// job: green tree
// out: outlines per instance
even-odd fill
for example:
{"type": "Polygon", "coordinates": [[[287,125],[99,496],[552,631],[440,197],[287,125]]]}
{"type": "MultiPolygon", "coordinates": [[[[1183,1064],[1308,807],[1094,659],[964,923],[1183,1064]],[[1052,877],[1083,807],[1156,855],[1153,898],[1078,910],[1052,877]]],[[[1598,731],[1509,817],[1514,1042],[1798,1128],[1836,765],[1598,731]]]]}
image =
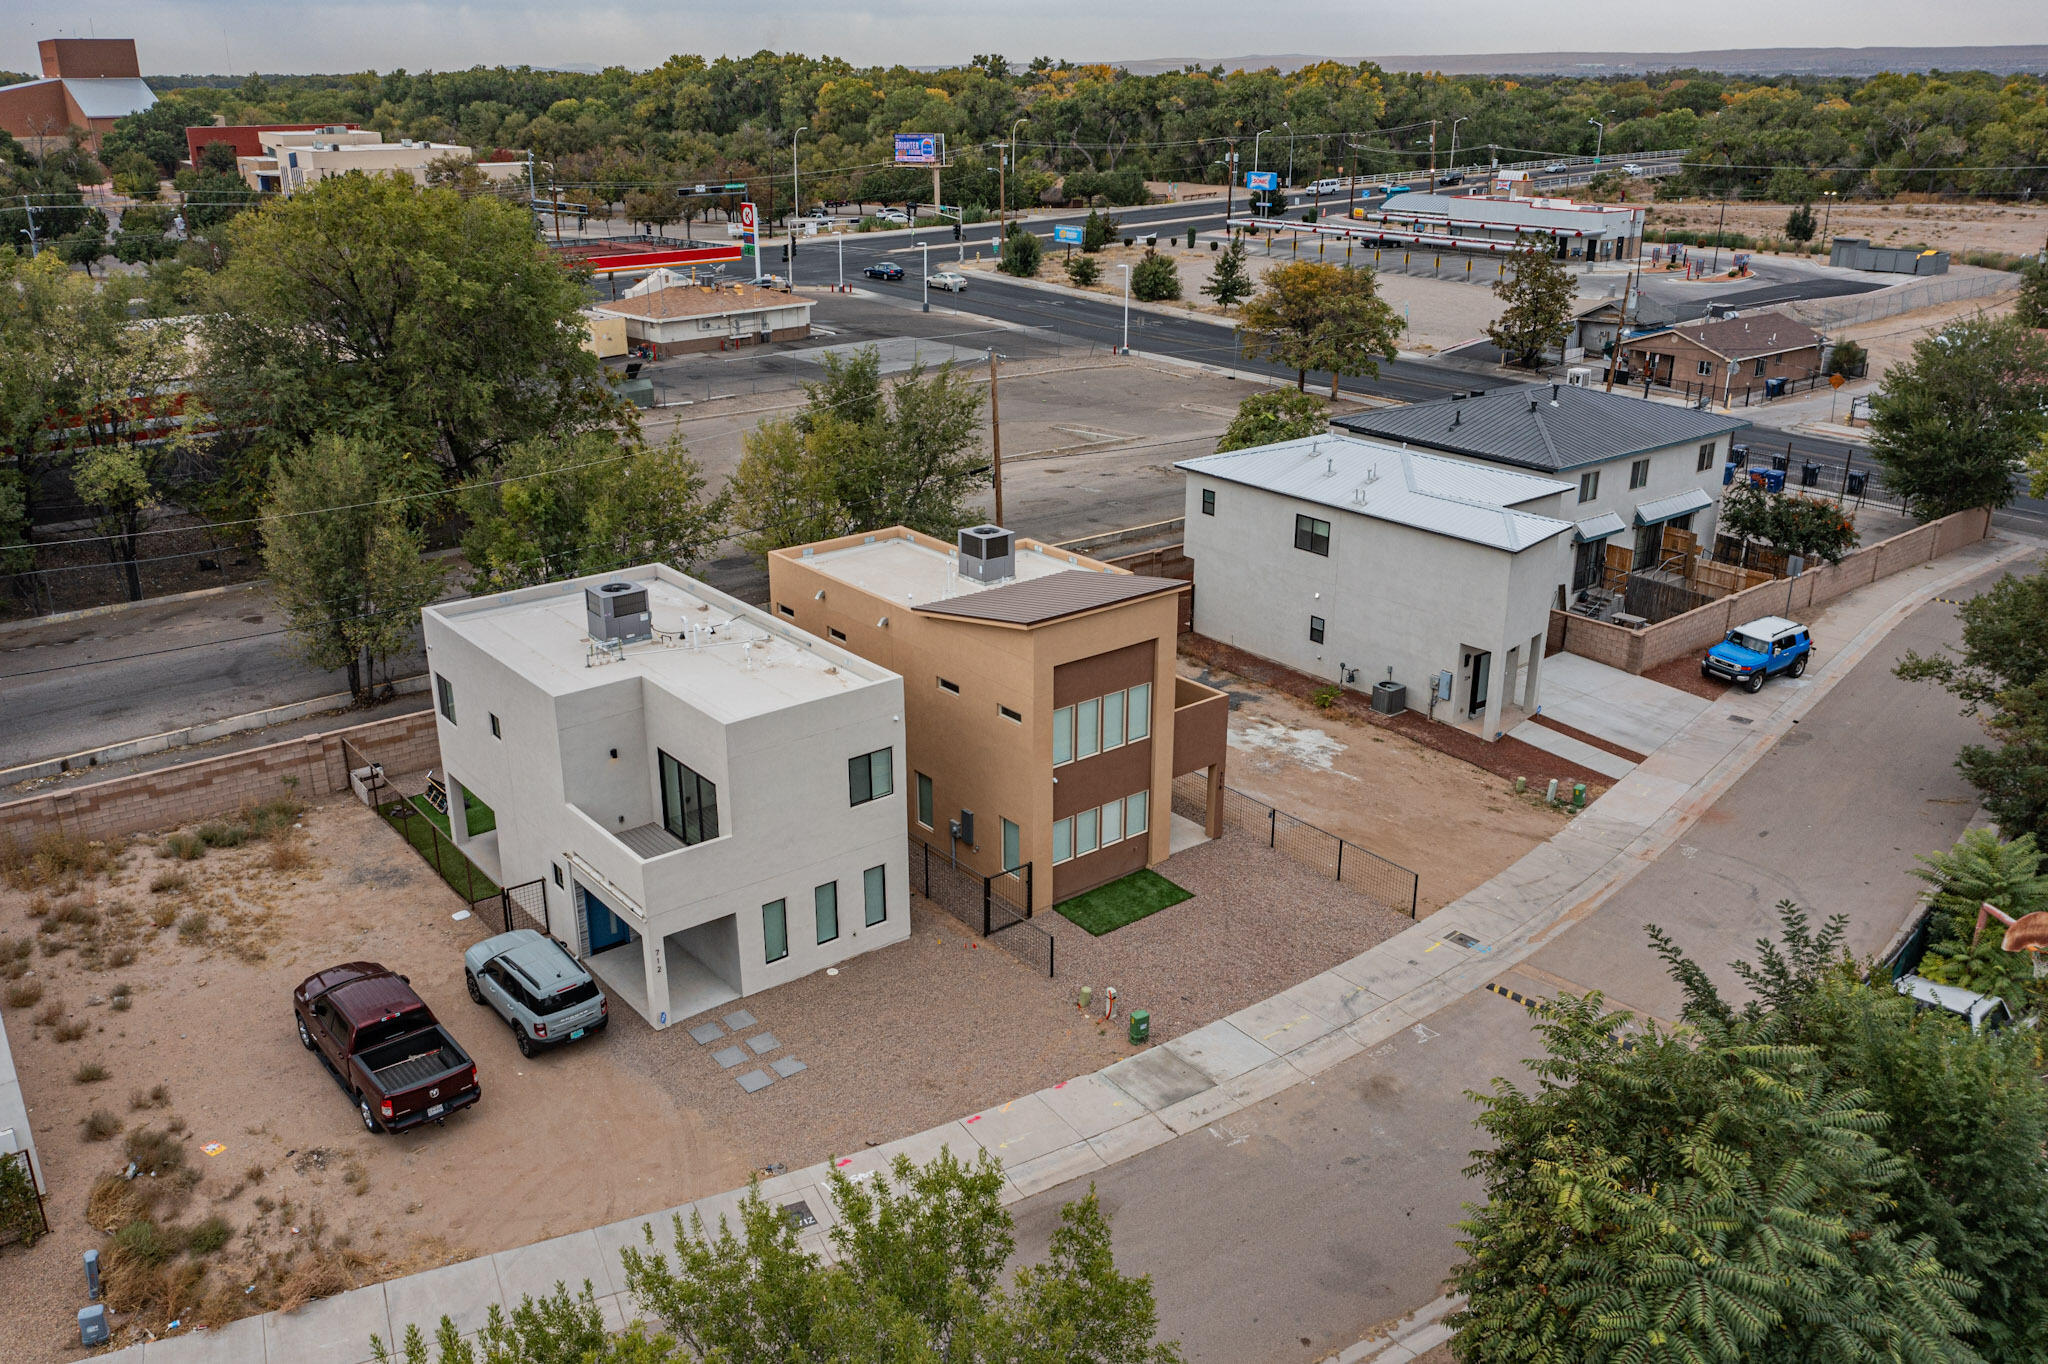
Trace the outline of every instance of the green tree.
{"type": "Polygon", "coordinates": [[[1744,480],[1730,487],[1723,498],[1720,530],[1747,540],[1761,541],[1786,554],[1836,563],[1856,544],[1857,535],[1854,527],[1835,504],[1789,492],[1774,493],[1744,480]]]}
{"type": "Polygon", "coordinates": [[[1217,258],[1201,291],[1215,300],[1219,306],[1227,309],[1251,296],[1256,287],[1246,262],[1246,249],[1241,235],[1233,233],[1229,242],[1217,258]]]}
{"type": "Polygon", "coordinates": [[[1115,241],[1120,230],[1120,221],[1116,218],[1091,209],[1083,225],[1082,248],[1084,252],[1092,254],[1100,251],[1115,241]]]}
{"type": "Polygon", "coordinates": [[[1174,300],[1181,297],[1181,285],[1177,266],[1170,257],[1148,248],[1145,254],[1132,270],[1130,285],[1132,294],[1141,301],[1156,302],[1174,300]]]}
{"type": "Polygon", "coordinates": [[[1924,521],[1972,508],[2004,506],[2013,495],[2013,479],[2048,434],[2048,339],[2013,320],[1975,317],[1957,322],[1915,344],[1911,362],[1890,368],[1871,404],[1871,453],[1884,472],[1886,484],[1924,521]]]}
{"type": "Polygon", "coordinates": [[[230,169],[224,172],[208,168],[179,171],[173,181],[180,195],[180,210],[189,231],[198,234],[208,233],[260,204],[263,198],[230,169]]]}
{"type": "Polygon", "coordinates": [[[1323,400],[1303,392],[1278,389],[1255,393],[1240,402],[1236,414],[1216,444],[1218,453],[1315,435],[1327,428],[1327,411],[1323,400]]]}
{"type": "Polygon", "coordinates": [[[1934,682],[1963,700],[1966,715],[1995,703],[2001,694],[2048,678],[2048,570],[2022,578],[2006,573],[1991,588],[1960,605],[1961,645],[1930,657],[1909,650],[1893,670],[1902,680],[1934,682]]]}
{"type": "Polygon", "coordinates": [[[2013,315],[2022,325],[2036,329],[2048,329],[2048,248],[2028,260],[2020,267],[2021,285],[2013,315]]]}
{"type": "Polygon", "coordinates": [[[1085,254],[1069,254],[1063,262],[1063,269],[1070,283],[1078,287],[1086,287],[1097,282],[1100,276],[1099,264],[1092,256],[1085,254]]]}
{"type": "Polygon", "coordinates": [[[204,387],[227,427],[263,431],[270,450],[300,449],[322,432],[360,434],[429,456],[464,477],[518,441],[590,428],[613,416],[619,405],[601,381],[596,359],[581,346],[582,286],[537,241],[527,209],[493,196],[463,197],[447,189],[417,189],[406,177],[332,177],[229,225],[230,261],[216,279],[218,306],[204,321],[204,387]]]}
{"type": "Polygon", "coordinates": [[[1023,278],[1035,277],[1043,255],[1043,244],[1038,237],[1020,224],[1012,224],[999,252],[998,267],[1004,273],[1023,278]]]}
{"type": "Polygon", "coordinates": [[[1846,377],[1857,377],[1867,368],[1868,352],[1863,346],[1853,340],[1841,339],[1831,347],[1825,373],[1829,375],[1840,374],[1846,377]]]}
{"type": "Polygon", "coordinates": [[[1810,203],[1801,202],[1789,212],[1784,228],[1785,237],[1794,242],[1803,244],[1812,240],[1817,233],[1818,226],[1810,203]]]}
{"type": "Polygon", "coordinates": [[[238,155],[233,143],[222,141],[209,141],[202,146],[197,164],[197,169],[225,174],[238,174],[238,155]]]}
{"type": "Polygon", "coordinates": [[[1404,321],[1378,294],[1373,271],[1302,261],[1267,271],[1259,290],[1244,306],[1239,327],[1240,344],[1247,358],[1269,360],[1297,372],[1297,389],[1305,391],[1306,374],[1313,369],[1331,373],[1331,399],[1337,399],[1341,375],[1377,375],[1379,359],[1392,360],[1404,321]]]}
{"type": "Polygon", "coordinates": [[[1502,353],[1508,364],[1532,368],[1540,364],[1553,348],[1562,348],[1574,314],[1576,296],[1572,281],[1563,263],[1547,250],[1532,246],[1514,253],[1511,273],[1494,282],[1493,293],[1505,306],[1498,319],[1486,329],[1488,338],[1502,353]]]}
{"type": "Polygon", "coordinates": [[[1979,793],[1985,810],[2009,834],[2031,833],[2048,838],[2048,680],[2040,680],[2002,692],[1985,726],[1995,746],[1967,745],[1958,756],[1957,768],[1979,793]]]}
{"type": "Polygon", "coordinates": [[[758,555],[788,545],[901,524],[944,537],[982,518],[968,500],[988,485],[990,470],[979,441],[981,393],[949,363],[930,373],[916,365],[886,388],[880,379],[878,350],[870,345],[847,357],[826,357],[824,379],[806,386],[807,406],[792,418],[765,422],[742,437],[743,453],[727,489],[732,521],[748,548],[758,555]]]}
{"type": "Polygon", "coordinates": [[[465,558],[473,570],[472,592],[500,591],[561,578],[659,561],[690,572],[710,551],[722,534],[722,501],[705,496],[706,479],[679,439],[649,449],[635,435],[622,439],[612,432],[586,432],[563,438],[540,437],[512,446],[494,469],[475,478],[461,489],[457,502],[468,524],[462,543],[465,558]]]}
{"type": "Polygon", "coordinates": [[[369,699],[379,665],[415,640],[420,609],[438,596],[445,575],[440,565],[423,558],[424,541],[415,526],[440,478],[431,460],[388,453],[384,442],[329,433],[279,460],[262,513],[264,566],[286,615],[297,651],[310,666],[324,670],[346,668],[351,695],[369,699]]]}

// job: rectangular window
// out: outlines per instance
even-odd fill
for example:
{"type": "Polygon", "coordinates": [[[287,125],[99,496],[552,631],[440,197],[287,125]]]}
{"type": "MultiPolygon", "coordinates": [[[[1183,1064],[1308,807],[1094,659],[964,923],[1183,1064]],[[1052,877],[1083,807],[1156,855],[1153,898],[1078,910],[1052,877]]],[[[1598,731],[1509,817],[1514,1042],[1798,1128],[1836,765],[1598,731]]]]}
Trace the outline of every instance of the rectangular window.
{"type": "Polygon", "coordinates": [[[778,602],[776,606],[777,611],[785,617],[793,619],[796,613],[794,609],[786,604],[778,602]]]}
{"type": "Polygon", "coordinates": [[[1093,756],[1101,751],[1100,709],[1102,704],[1098,698],[1080,702],[1075,708],[1075,758],[1083,759],[1093,756]]]}
{"type": "Polygon", "coordinates": [[[1714,465],[1717,446],[1715,442],[1710,441],[1702,444],[1699,448],[1699,454],[1695,472],[1706,472],[1714,465]]]}
{"type": "Polygon", "coordinates": [[[934,791],[932,778],[919,772],[916,776],[917,806],[917,818],[919,823],[926,828],[934,828],[934,791]]]}
{"type": "Polygon", "coordinates": [[[1701,376],[1710,376],[1712,372],[1711,367],[1711,363],[1707,360],[1701,360],[1697,362],[1697,373],[1701,376]]]}
{"type": "Polygon", "coordinates": [[[786,900],[779,899],[762,906],[762,913],[765,960],[772,963],[786,958],[788,954],[788,942],[786,916],[786,900]]]}
{"type": "Polygon", "coordinates": [[[1151,683],[1133,685],[1128,691],[1127,741],[1134,742],[1148,738],[1150,730],[1150,703],[1151,683]]]}
{"type": "Polygon", "coordinates": [[[1118,691],[1102,698],[1102,717],[1103,747],[1104,751],[1120,746],[1125,742],[1126,692],[1118,691]]]}
{"type": "Polygon", "coordinates": [[[1122,840],[1124,834],[1124,802],[1120,799],[1107,802],[1101,809],[1101,845],[1105,847],[1122,840]]]}
{"type": "Polygon", "coordinates": [[[494,738],[502,739],[502,732],[499,717],[494,713],[489,713],[489,725],[491,733],[494,738]]]}
{"type": "Polygon", "coordinates": [[[1309,619],[1309,637],[1311,641],[1319,644],[1324,642],[1325,636],[1325,622],[1323,617],[1311,615],[1309,619]]]}
{"type": "Polygon", "coordinates": [[[1329,555],[1330,533],[1330,523],[1299,514],[1295,518],[1294,546],[1298,549],[1325,556],[1329,555]]]}
{"type": "Polygon", "coordinates": [[[719,837],[716,785],[658,749],[663,801],[663,826],[688,846],[719,837]]]}
{"type": "Polygon", "coordinates": [[[1070,860],[1072,856],[1073,819],[1069,817],[1055,822],[1053,828],[1053,847],[1052,860],[1056,865],[1070,860]]]}
{"type": "Polygon", "coordinates": [[[1002,717],[1014,723],[1022,724],[1022,716],[1020,712],[1008,707],[999,704],[999,712],[1002,717]]]}
{"type": "Polygon", "coordinates": [[[939,688],[951,694],[957,695],[961,692],[958,684],[940,676],[937,680],[939,688]]]}
{"type": "Polygon", "coordinates": [[[1073,761],[1073,707],[1063,707],[1055,710],[1053,726],[1053,765],[1057,766],[1073,761]]]}
{"type": "Polygon", "coordinates": [[[855,806],[893,794],[893,768],[892,749],[885,748],[849,759],[849,804],[855,806]]]}
{"type": "Polygon", "coordinates": [[[1002,870],[1013,871],[1021,866],[1021,832],[1018,825],[1004,818],[1001,822],[1002,834],[1002,870]]]}
{"type": "Polygon", "coordinates": [[[454,695],[452,684],[443,676],[436,674],[435,678],[440,714],[452,724],[456,723],[454,695]]]}
{"type": "Polygon", "coordinates": [[[831,640],[837,642],[845,642],[848,636],[842,631],[834,627],[828,627],[828,635],[831,640]]]}
{"type": "Polygon", "coordinates": [[[1075,856],[1082,856],[1096,851],[1099,846],[1099,809],[1090,809],[1078,813],[1075,817],[1075,856]]]}
{"type": "Polygon", "coordinates": [[[814,903],[817,943],[821,945],[836,940],[839,934],[836,881],[817,886],[814,890],[814,903]]]}
{"type": "Polygon", "coordinates": [[[1215,516],[1216,498],[1214,489],[1203,489],[1201,495],[1201,514],[1209,516],[1215,516]]]}
{"type": "Polygon", "coordinates": [[[1632,462],[1629,485],[1631,490],[1640,489],[1647,485],[1650,469],[1650,461],[1646,458],[1632,462]]]}
{"type": "Polygon", "coordinates": [[[886,921],[886,866],[875,866],[864,871],[864,921],[866,926],[872,927],[886,921]]]}
{"type": "Polygon", "coordinates": [[[552,868],[554,882],[558,888],[564,886],[564,876],[562,868],[559,864],[553,864],[552,868]]]}
{"type": "Polygon", "coordinates": [[[1766,359],[1760,358],[1755,361],[1753,373],[1754,377],[1764,377],[1766,369],[1766,359]]]}
{"type": "Polygon", "coordinates": [[[1125,836],[1134,836],[1147,832],[1148,825],[1149,792],[1140,791],[1125,798],[1125,836]]]}
{"type": "Polygon", "coordinates": [[[1596,499],[1598,495],[1600,476],[1599,471],[1595,470],[1583,474],[1580,480],[1579,487],[1578,501],[1582,504],[1596,499]]]}

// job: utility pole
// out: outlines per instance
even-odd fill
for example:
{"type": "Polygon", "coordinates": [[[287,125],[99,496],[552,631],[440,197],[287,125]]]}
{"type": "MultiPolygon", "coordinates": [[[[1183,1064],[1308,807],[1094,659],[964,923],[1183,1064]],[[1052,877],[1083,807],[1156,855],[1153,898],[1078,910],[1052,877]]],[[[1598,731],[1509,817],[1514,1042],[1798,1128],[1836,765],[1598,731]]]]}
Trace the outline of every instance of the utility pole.
{"type": "Polygon", "coordinates": [[[1007,233],[1007,203],[1006,176],[1009,161],[1014,161],[1016,132],[1023,122],[1028,121],[1028,117],[1020,117],[1013,122],[1009,137],[1007,162],[999,153],[999,229],[997,247],[998,254],[1007,233]]]}
{"type": "Polygon", "coordinates": [[[1448,171],[1454,174],[1456,170],[1457,143],[1459,127],[1461,123],[1468,120],[1470,115],[1457,117],[1451,121],[1452,125],[1451,142],[1448,171]]]}
{"type": "Polygon", "coordinates": [[[39,256],[39,248],[34,219],[35,208],[29,195],[25,194],[21,196],[27,218],[27,232],[30,240],[32,257],[39,256]]]}
{"type": "Polygon", "coordinates": [[[1428,176],[1429,186],[1432,193],[1436,188],[1436,161],[1437,127],[1440,120],[1433,117],[1430,122],[1429,147],[1429,161],[1428,176]]]}
{"type": "Polygon", "coordinates": [[[1628,324],[1628,307],[1631,289],[1635,284],[1640,263],[1625,281],[1624,292],[1612,355],[1609,360],[1605,391],[1611,393],[1613,389],[1615,371],[1621,358],[1621,343],[1628,324]]]}
{"type": "Polygon", "coordinates": [[[1003,525],[1003,497],[998,386],[998,355],[991,347],[989,354],[992,460],[992,487],[994,506],[994,521],[998,526],[1003,525]]]}
{"type": "Polygon", "coordinates": [[[797,248],[797,229],[800,212],[800,173],[797,148],[801,132],[807,130],[808,125],[802,125],[792,134],[792,205],[790,218],[786,281],[792,293],[795,287],[794,264],[797,248]]]}
{"type": "Polygon", "coordinates": [[[1836,191],[1828,190],[1822,192],[1827,202],[1824,212],[1824,221],[1822,234],[1823,246],[1830,246],[1828,234],[1828,226],[1831,222],[1832,202],[1837,195],[1836,191]]]}

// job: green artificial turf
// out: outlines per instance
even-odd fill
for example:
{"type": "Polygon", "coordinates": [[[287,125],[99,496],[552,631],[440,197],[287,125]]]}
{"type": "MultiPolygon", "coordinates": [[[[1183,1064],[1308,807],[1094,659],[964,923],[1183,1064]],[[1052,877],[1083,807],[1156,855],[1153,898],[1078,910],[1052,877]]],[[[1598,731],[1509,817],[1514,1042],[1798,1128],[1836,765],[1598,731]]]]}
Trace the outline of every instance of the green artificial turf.
{"type": "MultiPolygon", "coordinates": [[[[465,789],[465,807],[468,813],[468,836],[475,837],[492,831],[496,828],[494,810],[465,789]]],[[[411,803],[431,820],[445,833],[451,833],[449,818],[431,804],[423,793],[410,798],[411,803]]]]}
{"type": "Polygon", "coordinates": [[[1101,936],[1192,897],[1192,893],[1151,870],[1140,870],[1056,905],[1055,911],[1094,936],[1101,936]]]}
{"type": "Polygon", "coordinates": [[[452,838],[446,837],[447,821],[421,794],[410,798],[407,803],[426,819],[396,815],[397,804],[380,807],[379,813],[404,836],[429,864],[435,866],[446,883],[467,900],[473,902],[499,893],[500,888],[453,846],[452,838]],[[443,836],[436,837],[436,828],[443,836]]]}

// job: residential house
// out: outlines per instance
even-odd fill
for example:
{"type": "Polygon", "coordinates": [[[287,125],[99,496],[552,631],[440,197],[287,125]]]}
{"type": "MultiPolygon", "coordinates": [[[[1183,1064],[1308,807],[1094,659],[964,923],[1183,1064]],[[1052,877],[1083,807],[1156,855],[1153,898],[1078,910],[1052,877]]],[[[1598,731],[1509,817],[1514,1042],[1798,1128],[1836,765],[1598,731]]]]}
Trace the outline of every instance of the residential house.
{"type": "Polygon", "coordinates": [[[803,296],[742,283],[707,285],[672,284],[667,271],[628,290],[619,300],[595,304],[596,309],[624,320],[628,340],[648,347],[656,359],[697,351],[730,349],[741,345],[808,338],[810,334],[812,302],[803,296]]]}
{"type": "Polygon", "coordinates": [[[1451,457],[1563,480],[1574,486],[1555,514],[1574,522],[1575,556],[1565,583],[1571,593],[1600,585],[1609,563],[1620,569],[1662,562],[1666,530],[1688,532],[1701,544],[1711,545],[1733,432],[1749,427],[1748,420],[1587,386],[1540,383],[1507,386],[1468,396],[1360,412],[1334,420],[1338,428],[1451,457]]]}
{"type": "Polygon", "coordinates": [[[545,927],[591,967],[611,993],[658,1028],[907,937],[908,909],[903,814],[903,682],[890,671],[660,564],[427,607],[424,633],[455,842],[500,885],[538,884],[545,927]],[[496,829],[471,835],[466,810],[472,794],[494,813],[496,829]]]}
{"type": "Polygon", "coordinates": [[[1617,383],[1637,382],[1671,388],[1726,406],[1739,395],[1746,401],[1781,391],[1795,381],[1816,380],[1821,372],[1823,339],[1817,332],[1783,313],[1767,311],[1676,325],[1663,330],[1627,338],[1622,344],[1623,372],[1617,376],[1617,383]]]}
{"type": "Polygon", "coordinates": [[[1182,581],[1133,574],[989,525],[964,530],[955,545],[900,527],[774,551],[769,557],[771,598],[776,615],[902,675],[904,680],[910,833],[984,877],[1012,873],[1029,884],[1030,902],[1038,910],[1166,858],[1174,845],[1173,778],[1205,771],[1205,829],[1185,829],[1191,837],[1219,835],[1228,698],[1175,673],[1182,581]]]}
{"type": "Polygon", "coordinates": [[[1536,711],[1549,611],[1568,572],[1571,523],[1559,514],[1571,483],[1416,451],[1384,441],[1323,434],[1181,461],[1175,466],[1186,474],[1185,550],[1195,563],[1195,632],[1343,686],[1369,688],[1386,679],[1405,686],[1409,704],[1450,723],[1474,722],[1481,738],[1498,738],[1508,706],[1536,711]]]}
{"type": "Polygon", "coordinates": [[[147,110],[155,104],[155,95],[141,76],[135,43],[132,39],[52,38],[37,43],[42,77],[0,87],[0,129],[20,140],[33,155],[63,144],[75,129],[82,134],[85,146],[95,151],[120,118],[147,110]]]}

